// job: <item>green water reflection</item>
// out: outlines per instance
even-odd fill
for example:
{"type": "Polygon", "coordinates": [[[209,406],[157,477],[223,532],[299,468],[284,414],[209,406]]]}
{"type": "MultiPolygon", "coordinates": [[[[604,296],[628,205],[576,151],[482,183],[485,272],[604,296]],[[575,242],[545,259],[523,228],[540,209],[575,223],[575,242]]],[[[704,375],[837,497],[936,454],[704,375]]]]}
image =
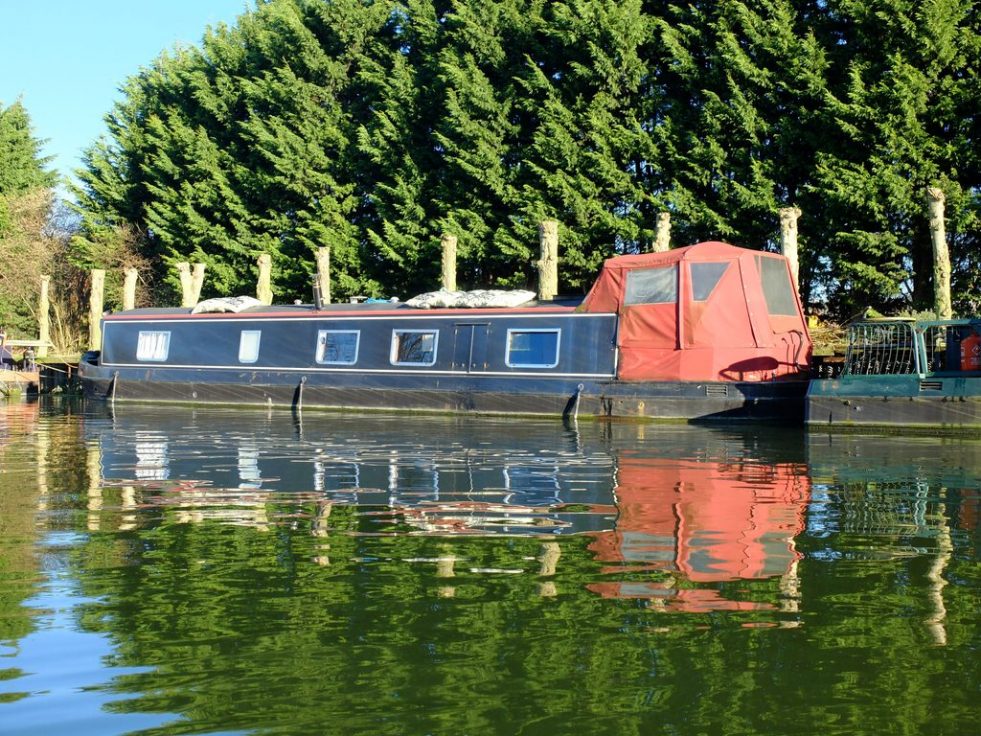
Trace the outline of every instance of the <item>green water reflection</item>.
{"type": "Polygon", "coordinates": [[[785,430],[704,428],[363,416],[127,408],[110,416],[103,407],[34,404],[0,407],[0,733],[676,734],[973,734],[978,690],[978,526],[981,444],[976,441],[824,436],[785,430]]]}

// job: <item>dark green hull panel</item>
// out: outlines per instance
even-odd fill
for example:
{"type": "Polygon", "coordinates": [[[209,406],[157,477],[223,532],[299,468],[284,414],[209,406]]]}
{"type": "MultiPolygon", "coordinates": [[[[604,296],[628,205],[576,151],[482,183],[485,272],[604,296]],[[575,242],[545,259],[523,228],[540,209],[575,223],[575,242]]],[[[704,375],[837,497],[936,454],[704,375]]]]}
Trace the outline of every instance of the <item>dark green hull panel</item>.
{"type": "Polygon", "coordinates": [[[931,375],[924,378],[914,375],[898,376],[846,376],[838,379],[811,381],[806,402],[806,421],[809,427],[818,428],[883,427],[909,427],[981,432],[981,375],[931,375]]]}

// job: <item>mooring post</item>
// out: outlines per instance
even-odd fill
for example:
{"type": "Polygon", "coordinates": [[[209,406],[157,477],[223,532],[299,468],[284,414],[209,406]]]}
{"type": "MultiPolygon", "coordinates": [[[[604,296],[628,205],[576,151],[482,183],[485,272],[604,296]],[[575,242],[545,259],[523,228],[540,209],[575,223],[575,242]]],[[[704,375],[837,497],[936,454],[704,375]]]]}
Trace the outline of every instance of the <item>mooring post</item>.
{"type": "Polygon", "coordinates": [[[951,294],[951,268],[949,251],[946,239],[944,216],[945,212],[945,194],[939,187],[927,187],[925,194],[929,217],[929,227],[932,241],[933,253],[934,309],[938,319],[950,319],[952,315],[951,294]]]}
{"type": "Polygon", "coordinates": [[[123,298],[123,310],[131,310],[135,308],[135,297],[138,274],[137,268],[127,268],[124,273],[123,298]]]}
{"type": "Polygon", "coordinates": [[[104,297],[105,269],[91,269],[91,283],[89,313],[89,350],[101,350],[101,319],[103,311],[104,297]]]}
{"type": "Polygon", "coordinates": [[[39,329],[39,339],[40,343],[36,354],[38,358],[43,358],[47,357],[48,351],[48,343],[50,342],[49,287],[51,277],[48,275],[42,275],[40,279],[40,289],[38,313],[39,329]]]}
{"type": "Polygon", "coordinates": [[[552,300],[558,292],[558,222],[554,220],[545,220],[540,223],[539,229],[541,258],[538,262],[539,284],[538,299],[544,301],[552,300]]]}
{"type": "Polygon", "coordinates": [[[256,295],[259,301],[267,305],[272,304],[273,296],[270,283],[271,281],[271,256],[265,253],[258,256],[257,260],[258,268],[258,275],[256,295]]]}
{"type": "Polygon", "coordinates": [[[317,273],[317,281],[320,297],[321,304],[331,304],[330,275],[330,248],[326,246],[322,247],[318,247],[316,255],[317,273]]]}
{"type": "Polygon", "coordinates": [[[671,225],[669,212],[662,212],[658,214],[656,228],[656,235],[653,250],[656,252],[667,252],[670,248],[670,237],[671,225]]]}
{"type": "Polygon", "coordinates": [[[442,288],[448,291],[456,291],[456,276],[457,246],[458,240],[456,236],[445,232],[441,237],[442,268],[441,271],[441,284],[442,288]]]}
{"type": "Polygon", "coordinates": [[[781,251],[788,261],[793,279],[795,288],[799,289],[798,229],[797,222],[802,213],[797,206],[780,208],[779,214],[781,233],[781,251]]]}

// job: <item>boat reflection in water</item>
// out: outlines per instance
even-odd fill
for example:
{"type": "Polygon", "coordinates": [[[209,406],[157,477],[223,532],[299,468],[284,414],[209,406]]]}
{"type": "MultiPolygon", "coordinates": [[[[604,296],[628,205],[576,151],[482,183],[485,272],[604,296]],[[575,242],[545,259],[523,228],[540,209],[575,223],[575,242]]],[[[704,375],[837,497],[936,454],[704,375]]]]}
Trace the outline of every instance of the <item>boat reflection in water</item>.
{"type": "Polygon", "coordinates": [[[809,482],[803,465],[788,463],[763,464],[751,460],[681,460],[645,457],[630,453],[620,456],[616,489],[617,524],[613,531],[599,535],[590,546],[600,560],[621,565],[620,570],[663,573],[654,580],[597,583],[588,587],[606,597],[646,598],[667,610],[702,612],[713,610],[746,610],[775,607],[773,603],[726,599],[717,587],[695,587],[691,584],[779,578],[780,610],[796,610],[798,599],[797,563],[800,557],[793,538],[804,530],[804,516],[809,497],[809,482]]]}
{"type": "MultiPolygon", "coordinates": [[[[447,538],[444,555],[434,559],[444,576],[469,555],[463,536],[541,538],[538,557],[517,557],[507,570],[540,576],[542,595],[560,594],[563,555],[576,553],[591,564],[587,589],[606,598],[647,599],[651,607],[668,611],[701,612],[713,610],[796,610],[799,601],[795,536],[803,530],[810,485],[801,461],[801,435],[780,439],[753,430],[596,423],[564,428],[555,422],[487,420],[461,417],[309,416],[304,421],[284,411],[265,414],[171,408],[149,411],[126,406],[126,411],[90,424],[99,450],[99,486],[120,489],[122,521],[129,529],[135,524],[218,522],[265,530],[280,526],[322,537],[339,535],[447,538]],[[331,515],[338,506],[354,506],[358,522],[341,527],[331,515]],[[744,581],[774,581],[748,590],[744,581]]],[[[332,564],[326,541],[314,561],[332,564]]]]}

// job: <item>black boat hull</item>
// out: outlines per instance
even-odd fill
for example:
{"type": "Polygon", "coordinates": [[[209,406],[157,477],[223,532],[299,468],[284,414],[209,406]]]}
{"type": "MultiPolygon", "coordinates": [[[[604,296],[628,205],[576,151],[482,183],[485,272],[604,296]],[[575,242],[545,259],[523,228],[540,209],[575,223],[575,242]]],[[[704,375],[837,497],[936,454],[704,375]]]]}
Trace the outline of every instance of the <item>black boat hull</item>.
{"type": "Polygon", "coordinates": [[[368,374],[325,375],[314,372],[259,370],[226,370],[150,367],[137,369],[100,366],[91,353],[80,364],[80,378],[87,398],[115,401],[140,401],[333,409],[345,409],[517,415],[541,415],[699,421],[749,420],[802,421],[807,381],[741,382],[629,382],[549,377],[399,376],[397,384],[390,378],[368,374]]]}

